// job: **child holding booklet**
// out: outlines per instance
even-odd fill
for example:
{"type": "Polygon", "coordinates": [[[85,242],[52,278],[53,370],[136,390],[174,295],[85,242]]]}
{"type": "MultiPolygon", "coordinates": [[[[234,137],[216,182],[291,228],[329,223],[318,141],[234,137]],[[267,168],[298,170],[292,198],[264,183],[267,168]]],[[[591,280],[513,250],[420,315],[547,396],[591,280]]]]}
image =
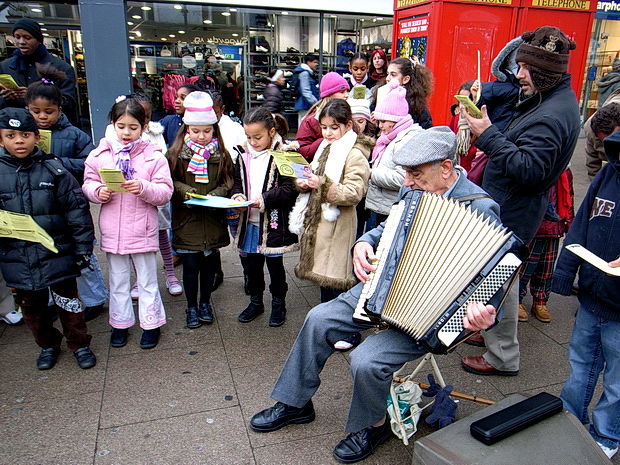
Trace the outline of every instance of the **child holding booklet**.
{"type": "Polygon", "coordinates": [[[185,112],[183,118],[183,124],[167,153],[167,157],[174,182],[174,194],[172,200],[173,247],[183,259],[183,281],[187,299],[186,320],[188,328],[193,329],[213,322],[213,311],[210,301],[217,264],[213,251],[229,244],[226,209],[193,206],[183,203],[191,198],[191,194],[212,195],[227,197],[233,185],[233,163],[228,151],[224,147],[211,96],[205,92],[197,91],[189,94],[184,100],[185,112]],[[200,300],[197,299],[200,284],[200,300]]]}
{"type": "Polygon", "coordinates": [[[121,347],[127,344],[128,329],[136,323],[131,296],[131,263],[135,267],[139,289],[138,305],[140,325],[143,330],[140,345],[144,350],[157,346],[160,335],[160,327],[166,323],[166,316],[159,290],[157,275],[157,255],[159,251],[157,206],[167,204],[172,193],[172,181],[166,160],[158,147],[140,137],[147,126],[146,109],[136,100],[120,96],[110,112],[110,119],[114,126],[116,138],[102,138],[98,147],[90,153],[85,164],[83,191],[91,202],[102,204],[99,219],[101,234],[101,250],[107,254],[110,281],[109,322],[113,329],[110,342],[112,347],[121,347]],[[128,192],[113,191],[103,180],[100,169],[118,169],[123,179],[119,186],[128,192]]]}

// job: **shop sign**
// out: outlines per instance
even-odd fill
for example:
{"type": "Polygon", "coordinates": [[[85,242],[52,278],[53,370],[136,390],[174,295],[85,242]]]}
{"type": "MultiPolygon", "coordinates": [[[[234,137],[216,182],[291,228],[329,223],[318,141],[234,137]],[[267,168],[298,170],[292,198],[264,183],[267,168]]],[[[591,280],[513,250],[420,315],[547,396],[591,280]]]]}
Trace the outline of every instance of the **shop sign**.
{"type": "Polygon", "coordinates": [[[404,21],[399,21],[399,35],[406,35],[411,33],[424,32],[428,31],[428,17],[417,19],[411,19],[404,21]]]}
{"type": "Polygon", "coordinates": [[[590,10],[590,0],[532,0],[532,6],[551,8],[559,8],[575,10],[590,10]]]}
{"type": "Polygon", "coordinates": [[[508,5],[512,5],[512,0],[467,0],[465,1],[476,3],[495,4],[508,5]]]}
{"type": "Polygon", "coordinates": [[[211,44],[222,45],[245,45],[249,40],[248,36],[241,37],[232,39],[226,38],[221,38],[213,36],[209,38],[204,38],[203,41],[211,44]]]}
{"type": "Polygon", "coordinates": [[[196,67],[196,60],[195,56],[187,55],[182,57],[182,63],[184,68],[186,68],[191,69],[196,67]]]}
{"type": "Polygon", "coordinates": [[[597,14],[605,14],[616,17],[620,16],[620,2],[613,0],[608,1],[599,1],[597,4],[597,14]]]}

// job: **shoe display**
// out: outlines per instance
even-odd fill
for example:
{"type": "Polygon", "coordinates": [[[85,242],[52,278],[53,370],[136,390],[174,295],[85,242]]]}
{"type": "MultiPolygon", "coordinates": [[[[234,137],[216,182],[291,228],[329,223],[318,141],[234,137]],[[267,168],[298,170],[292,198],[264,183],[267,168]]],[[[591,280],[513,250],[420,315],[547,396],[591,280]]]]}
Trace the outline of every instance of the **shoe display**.
{"type": "Polygon", "coordinates": [[[254,320],[258,316],[264,312],[264,306],[262,296],[251,296],[251,302],[246,308],[239,316],[237,321],[244,323],[248,323],[254,320]]]}
{"type": "Polygon", "coordinates": [[[485,344],[483,336],[479,333],[465,340],[465,343],[475,346],[480,347],[485,347],[485,344]]]}
{"type": "Polygon", "coordinates": [[[189,307],[185,310],[186,314],[186,323],[188,328],[193,329],[200,327],[202,324],[198,316],[198,309],[195,307],[189,307]]]}
{"type": "Polygon", "coordinates": [[[131,296],[132,300],[138,300],[139,298],[139,290],[137,282],[136,284],[134,284],[131,290],[131,296]]]}
{"type": "Polygon", "coordinates": [[[526,310],[524,305],[523,304],[519,304],[518,319],[519,322],[527,322],[529,319],[529,317],[526,310]]]}
{"type": "Polygon", "coordinates": [[[462,365],[465,370],[471,373],[482,375],[514,376],[518,375],[518,370],[513,371],[509,371],[499,370],[494,367],[490,364],[481,356],[467,356],[462,358],[462,365]]]}
{"type": "Polygon", "coordinates": [[[293,47],[288,47],[286,50],[287,53],[302,53],[299,50],[293,47]]]}
{"type": "Polygon", "coordinates": [[[267,48],[260,45],[257,45],[256,48],[256,52],[263,53],[267,53],[270,51],[267,48]]]}
{"type": "Polygon", "coordinates": [[[392,433],[390,425],[390,421],[387,418],[383,425],[376,427],[371,426],[355,433],[351,433],[344,439],[338,443],[333,452],[334,458],[342,463],[354,463],[362,460],[371,455],[377,447],[387,441],[392,433]]]}
{"type": "Polygon", "coordinates": [[[289,424],[303,424],[311,422],[315,419],[315,413],[311,399],[304,407],[298,408],[290,406],[281,402],[277,402],[274,406],[261,411],[253,416],[250,421],[250,425],[253,430],[257,432],[270,432],[275,431],[289,424]]]}
{"type": "Polygon", "coordinates": [[[350,350],[358,345],[361,341],[361,334],[358,332],[352,334],[346,338],[342,340],[338,341],[334,344],[334,348],[339,351],[346,351],[350,350]]]}
{"type": "Polygon", "coordinates": [[[224,279],[224,275],[223,272],[219,271],[221,272],[216,272],[214,278],[213,288],[212,290],[214,291],[219,288],[219,286],[223,283],[224,279]]]}
{"type": "Polygon", "coordinates": [[[273,296],[272,299],[272,308],[269,322],[269,326],[274,327],[278,327],[283,325],[285,321],[286,317],[286,312],[285,299],[273,296]]]}
{"type": "Polygon", "coordinates": [[[21,312],[16,311],[12,311],[7,314],[8,315],[0,316],[0,320],[5,322],[6,324],[11,325],[18,325],[23,323],[23,316],[21,312]]]}
{"type": "Polygon", "coordinates": [[[160,328],[154,328],[156,329],[144,330],[140,342],[140,347],[143,349],[150,349],[156,347],[158,343],[160,336],[160,328]]]}
{"type": "Polygon", "coordinates": [[[172,276],[168,278],[166,278],[166,286],[168,290],[171,295],[176,296],[180,295],[183,293],[183,289],[179,281],[176,277],[177,276],[172,276]]]}
{"type": "Polygon", "coordinates": [[[83,347],[74,352],[75,357],[77,362],[81,369],[88,369],[94,367],[96,364],[96,357],[89,347],[83,347]]]}
{"type": "Polygon", "coordinates": [[[93,320],[101,314],[103,310],[103,304],[100,305],[92,306],[84,308],[84,318],[85,322],[88,322],[93,320]]]}
{"type": "Polygon", "coordinates": [[[60,353],[60,348],[43,348],[37,360],[36,365],[37,369],[42,370],[46,370],[50,369],[55,365],[60,353]]]}
{"type": "Polygon", "coordinates": [[[539,305],[533,304],[531,308],[531,313],[540,321],[544,323],[548,323],[551,322],[551,316],[547,309],[546,305],[539,305]]]}
{"type": "Polygon", "coordinates": [[[112,331],[110,341],[110,346],[118,348],[125,346],[127,343],[128,329],[124,328],[123,329],[117,328],[113,328],[112,331]]]}
{"type": "Polygon", "coordinates": [[[200,321],[205,323],[210,325],[213,321],[213,310],[211,305],[207,303],[200,303],[199,306],[198,313],[198,317],[200,321]]]}
{"type": "Polygon", "coordinates": [[[284,77],[287,78],[291,77],[293,74],[293,72],[291,71],[284,71],[284,77]]]}

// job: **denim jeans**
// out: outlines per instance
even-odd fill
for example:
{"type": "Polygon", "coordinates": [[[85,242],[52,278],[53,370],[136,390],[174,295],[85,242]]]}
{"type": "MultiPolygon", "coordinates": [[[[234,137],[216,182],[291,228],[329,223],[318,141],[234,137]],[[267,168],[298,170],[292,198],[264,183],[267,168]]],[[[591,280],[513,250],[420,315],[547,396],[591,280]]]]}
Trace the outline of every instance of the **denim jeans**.
{"type": "Polygon", "coordinates": [[[92,307],[104,304],[108,299],[109,294],[97,256],[94,252],[90,257],[91,261],[90,264],[93,269],[87,268],[83,269],[81,275],[77,279],[77,283],[80,297],[85,307],[92,307]]]}
{"type": "Polygon", "coordinates": [[[569,359],[571,367],[571,373],[561,393],[561,398],[566,409],[572,413],[584,424],[589,424],[588,407],[592,399],[599,375],[604,369],[603,380],[603,392],[592,412],[592,423],[590,427],[590,433],[597,442],[612,449],[618,446],[620,435],[620,379],[620,345],[618,341],[620,333],[620,322],[606,320],[580,307],[577,314],[569,347],[569,359]]]}

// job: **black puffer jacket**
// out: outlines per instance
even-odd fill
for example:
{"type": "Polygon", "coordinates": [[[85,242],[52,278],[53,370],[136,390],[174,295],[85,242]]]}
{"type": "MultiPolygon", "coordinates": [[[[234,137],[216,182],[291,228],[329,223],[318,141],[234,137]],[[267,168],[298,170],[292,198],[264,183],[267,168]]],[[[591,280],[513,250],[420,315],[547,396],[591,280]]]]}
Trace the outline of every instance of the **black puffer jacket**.
{"type": "Polygon", "coordinates": [[[68,170],[78,181],[81,185],[83,183],[84,163],[90,152],[95,149],[91,139],[86,133],[71,124],[65,115],[62,113],[59,119],[51,128],[52,132],[52,141],[51,152],[59,157],[68,170]]]}
{"type": "Polygon", "coordinates": [[[94,237],[93,224],[87,202],[78,183],[56,156],[45,154],[37,148],[34,154],[22,159],[14,157],[7,153],[4,148],[0,148],[0,209],[13,212],[31,215],[34,219],[53,239],[58,252],[57,254],[37,243],[14,239],[0,238],[0,268],[8,286],[28,290],[37,290],[44,289],[54,283],[79,276],[80,272],[75,264],[76,256],[92,254],[94,237]]]}
{"type": "Polygon", "coordinates": [[[489,127],[477,139],[476,146],[488,155],[489,159],[485,169],[482,186],[500,206],[502,223],[527,244],[531,241],[540,225],[547,207],[550,190],[567,166],[572,156],[580,130],[580,117],[578,105],[575,95],[570,86],[570,75],[565,75],[557,86],[548,91],[536,94],[516,107],[512,118],[502,134],[495,125],[489,127]]]}
{"type": "Polygon", "coordinates": [[[279,86],[274,83],[270,83],[266,88],[263,95],[264,95],[265,103],[262,105],[266,108],[272,113],[278,113],[283,114],[285,109],[284,100],[284,96],[279,86]]]}

